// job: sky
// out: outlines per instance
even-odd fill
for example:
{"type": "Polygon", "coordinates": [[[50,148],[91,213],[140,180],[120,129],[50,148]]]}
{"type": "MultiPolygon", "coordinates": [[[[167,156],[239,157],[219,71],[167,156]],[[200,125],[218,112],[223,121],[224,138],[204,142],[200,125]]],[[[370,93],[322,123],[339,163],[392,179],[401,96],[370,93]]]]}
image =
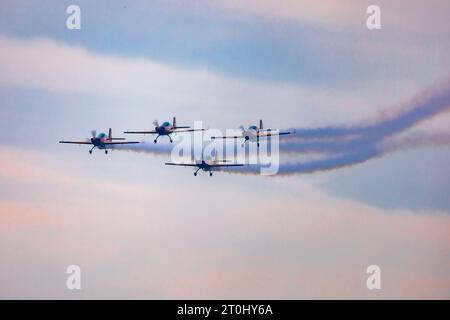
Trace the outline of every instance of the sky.
{"type": "MultiPolygon", "coordinates": [[[[439,139],[445,143],[414,144],[383,153],[359,163],[325,171],[271,177],[217,172],[212,178],[201,172],[195,179],[190,169],[164,166],[169,155],[115,150],[106,155],[96,149],[90,156],[86,146],[58,145],[60,139],[85,140],[93,129],[105,132],[110,126],[118,137],[126,130],[151,129],[153,120],[169,120],[176,115],[179,125],[191,125],[197,120],[212,128],[225,129],[264,122],[267,127],[286,129],[293,128],[351,127],[375,122],[409,109],[416,98],[449,80],[450,64],[450,4],[442,1],[375,1],[381,9],[382,29],[368,31],[366,9],[373,1],[276,1],[272,0],[162,1],[4,1],[0,1],[0,298],[7,299],[196,299],[450,299],[450,196],[449,139],[439,139]],[[66,267],[78,264],[82,273],[82,290],[66,289],[66,267]],[[381,270],[381,290],[367,290],[366,267],[377,264],[381,270]],[[81,30],[66,29],[67,7],[76,3],[81,9],[81,30]]],[[[448,137],[449,113],[441,112],[406,129],[398,138],[431,136],[448,137]]],[[[157,143],[169,145],[164,136],[157,143]]]]}

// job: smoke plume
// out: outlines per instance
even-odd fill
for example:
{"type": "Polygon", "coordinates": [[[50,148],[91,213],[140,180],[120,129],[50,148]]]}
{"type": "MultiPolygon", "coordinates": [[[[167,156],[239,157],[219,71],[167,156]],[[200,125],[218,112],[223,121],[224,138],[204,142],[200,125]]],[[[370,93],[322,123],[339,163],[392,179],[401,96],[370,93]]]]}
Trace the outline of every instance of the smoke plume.
{"type": "MultiPolygon", "coordinates": [[[[333,170],[361,163],[396,151],[427,146],[450,146],[450,134],[446,133],[429,135],[417,133],[407,135],[401,138],[397,137],[409,129],[426,120],[450,110],[450,82],[444,82],[422,93],[399,108],[397,108],[395,113],[377,120],[349,125],[329,126],[314,128],[296,128],[290,129],[296,133],[294,135],[281,137],[279,141],[280,161],[278,175],[287,175],[311,173],[321,171],[333,170]],[[317,154],[321,157],[311,160],[301,161],[297,157],[310,153],[317,154]]],[[[171,154],[172,145],[153,145],[144,143],[139,145],[122,146],[115,149],[156,154],[171,154]]],[[[232,173],[253,175],[260,174],[261,165],[254,164],[243,167],[223,168],[219,171],[232,173]]]]}

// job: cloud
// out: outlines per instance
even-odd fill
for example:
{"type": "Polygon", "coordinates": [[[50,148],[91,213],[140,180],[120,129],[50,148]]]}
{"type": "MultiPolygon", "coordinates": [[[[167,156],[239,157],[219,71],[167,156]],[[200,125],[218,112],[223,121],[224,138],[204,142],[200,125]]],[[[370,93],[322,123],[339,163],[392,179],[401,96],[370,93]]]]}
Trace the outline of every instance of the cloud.
{"type": "MultiPolygon", "coordinates": [[[[439,66],[426,64],[430,70],[417,69],[421,76],[420,81],[410,74],[377,74],[370,81],[362,83],[354,83],[349,87],[319,87],[306,84],[248,80],[224,76],[203,68],[186,68],[162,63],[146,58],[132,58],[108,54],[100,54],[85,48],[43,38],[22,39],[0,36],[0,47],[2,51],[0,62],[0,86],[9,89],[17,88],[34,89],[51,95],[64,94],[78,97],[83,96],[108,97],[117,101],[109,107],[119,109],[117,103],[118,99],[122,99],[120,108],[124,109],[123,104],[139,101],[139,105],[151,107],[154,113],[166,114],[168,110],[189,110],[189,114],[206,119],[216,118],[217,111],[223,112],[222,125],[231,121],[236,121],[236,113],[251,121],[256,116],[275,119],[273,125],[299,125],[293,119],[300,119],[302,124],[318,125],[319,123],[354,120],[373,115],[382,105],[396,103],[407,98],[422,86],[443,76],[447,60],[440,61],[439,66]],[[288,116],[280,120],[280,109],[284,110],[288,116]],[[393,80],[386,81],[386,76],[393,80]]],[[[385,46],[378,43],[367,46],[363,45],[354,48],[357,59],[375,59],[369,48],[378,47],[375,56],[389,56],[388,61],[397,61],[402,56],[401,64],[405,70],[411,70],[410,63],[421,66],[423,59],[415,55],[405,59],[403,52],[410,52],[410,47],[397,49],[395,54],[391,54],[389,45],[385,46]],[[380,55],[380,48],[387,51],[380,55]]],[[[329,50],[322,40],[315,45],[323,51],[329,50]]],[[[426,54],[422,56],[427,62],[431,58],[426,54]]],[[[57,107],[65,107],[66,103],[57,107]]],[[[368,66],[375,66],[370,62],[368,66]]]]}
{"type": "MultiPolygon", "coordinates": [[[[365,22],[367,18],[366,8],[374,2],[347,0],[339,1],[327,0],[318,2],[306,0],[289,0],[281,2],[274,0],[246,0],[242,1],[236,0],[219,0],[214,2],[196,1],[208,8],[218,11],[220,9],[234,16],[255,17],[288,21],[301,24],[319,26],[331,28],[343,28],[362,32],[367,31],[365,22]]],[[[449,31],[446,14],[450,8],[448,3],[437,0],[429,1],[425,3],[418,1],[409,1],[403,0],[394,2],[390,1],[380,0],[376,4],[381,7],[384,26],[395,32],[407,31],[422,32],[430,32],[449,31]],[[407,7],[407,14],[403,13],[407,7]],[[424,24],[425,19],[428,23],[424,24]]]]}
{"type": "Polygon", "coordinates": [[[280,2],[269,0],[262,1],[252,0],[239,1],[235,0],[222,0],[214,2],[213,5],[237,14],[240,13],[245,15],[287,20],[296,22],[341,25],[347,25],[355,22],[358,12],[358,8],[363,8],[363,4],[348,0],[338,2],[334,1],[315,2],[300,0],[291,0],[280,2]]]}
{"type": "MultiPolygon", "coordinates": [[[[197,187],[186,188],[186,183],[174,179],[169,170],[165,180],[159,178],[157,173],[136,175],[131,168],[127,171],[128,180],[112,176],[109,183],[74,170],[85,167],[85,163],[95,161],[90,157],[83,160],[67,158],[63,164],[53,154],[1,147],[1,153],[9,159],[0,163],[5,173],[28,166],[25,172],[35,173],[27,180],[27,174],[18,178],[2,175],[1,186],[6,187],[17,183],[22,191],[19,199],[0,200],[0,223],[7,232],[1,232],[0,296],[5,297],[52,298],[78,298],[64,288],[66,265],[75,263],[82,266],[84,277],[82,296],[86,298],[398,298],[448,298],[450,283],[448,264],[450,216],[438,211],[413,212],[406,210],[382,210],[353,201],[327,195],[306,179],[262,180],[258,177],[248,177],[247,181],[237,184],[234,176],[221,176],[223,182],[214,186],[215,191],[220,197],[199,197],[197,187]],[[378,264],[382,269],[382,292],[372,292],[365,288],[365,268],[370,264],[378,264]],[[166,180],[172,181],[170,192],[155,187],[155,180],[162,189],[166,180]],[[180,210],[181,206],[173,206],[175,193],[177,203],[196,210],[180,210]],[[42,181],[38,191],[31,187],[38,181],[42,181]],[[108,188],[110,183],[120,185],[122,189],[108,188]],[[48,172],[53,172],[52,178],[46,179],[48,172]]],[[[107,176],[116,171],[112,165],[134,155],[124,153],[117,159],[111,157],[104,169],[107,176]]],[[[205,180],[193,180],[203,185],[205,180]]]]}
{"type": "Polygon", "coordinates": [[[142,189],[131,186],[126,187],[122,184],[104,180],[100,180],[87,176],[71,174],[61,168],[54,162],[54,158],[48,154],[36,151],[24,150],[19,148],[0,146],[0,151],[2,155],[0,159],[0,178],[7,182],[33,184],[37,186],[42,185],[51,185],[55,187],[82,189],[88,186],[96,189],[105,190],[119,194],[129,193],[130,194],[140,194],[142,189]],[[44,165],[49,163],[54,163],[53,166],[44,165]]]}
{"type": "MultiPolygon", "coordinates": [[[[354,201],[325,194],[305,177],[278,180],[221,175],[219,180],[192,179],[191,175],[149,166],[147,158],[139,159],[140,155],[123,153],[109,159],[76,157],[76,149],[68,155],[0,147],[0,224],[5,232],[0,233],[0,297],[59,298],[79,297],[64,289],[66,265],[75,263],[82,266],[84,277],[82,296],[88,298],[385,298],[449,298],[449,216],[439,211],[382,210],[354,201]],[[367,264],[382,266],[382,292],[369,292],[365,286],[367,264]],[[207,197],[203,192],[209,182],[207,197]]],[[[75,45],[42,38],[21,39],[1,36],[0,86],[7,89],[35,89],[46,94],[65,97],[47,107],[63,108],[67,99],[90,95],[118,98],[128,101],[135,98],[152,111],[163,106],[164,112],[185,107],[192,113],[226,117],[242,118],[243,114],[257,118],[271,109],[273,118],[289,126],[313,121],[332,122],[366,117],[385,100],[401,99],[401,83],[386,77],[375,93],[361,90],[358,82],[344,89],[319,88],[302,85],[245,80],[227,77],[202,68],[189,69],[145,59],[98,53],[75,45]]],[[[334,2],[328,6],[311,2],[260,3],[247,1],[244,9],[239,2],[218,3],[218,9],[226,8],[226,14],[239,14],[332,27],[344,28],[365,25],[359,10],[347,1],[342,7],[334,2]]],[[[412,69],[409,58],[417,55],[401,47],[395,55],[409,54],[405,65],[412,69]]],[[[376,56],[386,53],[383,45],[366,47],[365,54],[376,47],[376,56]]],[[[433,23],[412,25],[436,28],[440,19],[431,19],[433,23]]],[[[125,104],[120,119],[128,111],[125,104]]],[[[449,10],[435,10],[444,14],[449,10]]]]}
{"type": "Polygon", "coordinates": [[[53,217],[41,208],[31,203],[9,202],[0,202],[0,219],[2,222],[0,229],[2,234],[10,234],[16,232],[22,227],[25,231],[36,229],[50,230],[58,225],[53,217]]]}
{"type": "Polygon", "coordinates": [[[339,117],[342,113],[351,110],[354,115],[366,113],[372,104],[369,98],[355,96],[353,92],[349,94],[328,88],[324,89],[303,85],[239,80],[216,74],[206,69],[191,69],[172,66],[141,58],[131,58],[95,53],[86,49],[47,39],[37,38],[26,40],[14,38],[0,37],[0,47],[3,55],[0,61],[0,86],[7,88],[16,88],[37,89],[49,93],[68,93],[125,98],[129,100],[137,98],[153,107],[170,106],[187,107],[203,114],[224,110],[226,116],[244,109],[252,113],[259,113],[263,110],[269,110],[271,114],[276,114],[277,107],[292,108],[296,106],[305,106],[302,111],[302,119],[314,117],[321,113],[331,118],[339,117]]]}

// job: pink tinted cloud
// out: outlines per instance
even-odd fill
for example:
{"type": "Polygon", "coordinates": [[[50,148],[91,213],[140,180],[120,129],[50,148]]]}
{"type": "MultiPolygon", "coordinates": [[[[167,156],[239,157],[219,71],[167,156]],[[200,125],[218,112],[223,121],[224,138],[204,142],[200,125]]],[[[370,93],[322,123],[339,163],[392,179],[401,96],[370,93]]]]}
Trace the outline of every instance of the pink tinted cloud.
{"type": "Polygon", "coordinates": [[[167,206],[174,190],[169,194],[159,193],[155,202],[151,191],[129,189],[125,183],[122,189],[107,186],[115,181],[106,183],[63,172],[47,155],[13,148],[2,148],[2,179],[26,185],[42,182],[39,189],[52,190],[55,185],[64,193],[74,195],[74,189],[87,184],[99,186],[89,190],[90,198],[81,192],[76,202],[64,197],[52,203],[38,200],[31,202],[24,193],[22,201],[0,202],[1,238],[3,264],[28,271],[27,263],[30,259],[39,265],[57,261],[61,263],[76,261],[95,273],[95,284],[87,294],[93,297],[112,297],[108,289],[113,287],[122,297],[211,298],[448,298],[449,278],[450,218],[447,214],[438,212],[411,212],[407,210],[382,210],[356,202],[327,195],[303,179],[270,181],[250,178],[254,183],[262,183],[261,187],[235,185],[226,193],[227,187],[222,186],[221,194],[232,200],[218,204],[216,198],[204,198],[200,203],[196,197],[198,190],[176,189],[181,205],[194,210],[180,210],[180,206],[167,206]],[[365,287],[365,268],[370,264],[379,264],[382,269],[382,292],[369,292],[365,287]],[[17,176],[9,172],[19,169],[28,174],[17,176]],[[103,199],[103,193],[110,201],[97,203],[96,199],[103,199]],[[117,281],[115,286],[110,284],[112,275],[117,281]]]}

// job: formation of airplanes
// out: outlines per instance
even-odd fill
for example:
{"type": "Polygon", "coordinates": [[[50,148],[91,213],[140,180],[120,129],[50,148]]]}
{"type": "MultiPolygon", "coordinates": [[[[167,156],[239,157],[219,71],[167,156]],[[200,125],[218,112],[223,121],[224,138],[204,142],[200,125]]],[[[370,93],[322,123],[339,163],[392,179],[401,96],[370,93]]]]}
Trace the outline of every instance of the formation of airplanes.
{"type": "MultiPolygon", "coordinates": [[[[97,134],[96,130],[91,130],[91,137],[83,141],[69,141],[63,140],[58,143],[67,144],[91,145],[90,155],[95,148],[102,150],[108,155],[108,149],[112,149],[114,145],[137,144],[141,142],[133,141],[128,141],[124,138],[117,138],[112,136],[112,129],[109,128],[108,134],[103,133],[97,134]]],[[[241,135],[229,136],[211,137],[212,140],[219,139],[243,139],[242,147],[248,142],[256,142],[258,148],[260,145],[260,138],[264,138],[272,136],[280,136],[294,133],[290,131],[281,131],[273,129],[264,129],[262,120],[260,120],[259,126],[251,125],[246,129],[242,126],[240,127],[241,135]]],[[[189,126],[177,126],[175,117],[173,117],[173,122],[165,121],[160,126],[156,119],[153,123],[155,127],[154,130],[142,131],[125,131],[124,134],[151,134],[156,135],[154,142],[155,144],[160,136],[167,136],[170,142],[173,142],[171,134],[182,132],[204,131],[207,129],[193,129],[189,126]]],[[[242,167],[246,164],[234,164],[227,160],[220,160],[216,158],[212,160],[203,160],[203,153],[200,161],[196,161],[193,163],[178,163],[168,162],[164,165],[177,166],[192,167],[196,168],[194,175],[196,177],[199,170],[207,172],[212,176],[213,172],[223,167],[242,167]]]]}

